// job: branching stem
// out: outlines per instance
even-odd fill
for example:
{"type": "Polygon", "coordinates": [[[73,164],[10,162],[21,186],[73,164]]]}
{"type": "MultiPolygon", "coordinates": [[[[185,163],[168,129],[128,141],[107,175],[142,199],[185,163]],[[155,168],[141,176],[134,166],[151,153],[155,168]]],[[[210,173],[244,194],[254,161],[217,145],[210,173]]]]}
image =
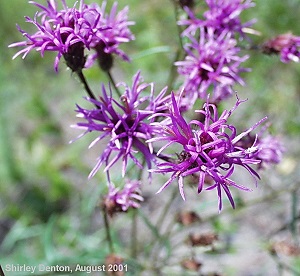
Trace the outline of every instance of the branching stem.
{"type": "Polygon", "coordinates": [[[103,208],[102,209],[104,222],[106,234],[108,244],[109,248],[109,250],[111,254],[114,253],[113,240],[112,240],[110,227],[108,215],[105,207],[103,208]]]}
{"type": "Polygon", "coordinates": [[[173,88],[174,82],[177,76],[177,69],[174,63],[180,59],[184,48],[183,49],[183,44],[181,35],[182,31],[180,26],[177,23],[177,22],[179,19],[178,6],[175,0],[171,0],[172,3],[174,8],[175,19],[176,23],[177,27],[178,38],[180,46],[178,47],[171,65],[170,68],[169,76],[168,78],[167,85],[169,88],[169,93],[171,92],[173,88]]]}
{"type": "Polygon", "coordinates": [[[85,90],[89,96],[91,98],[95,100],[96,100],[96,98],[94,94],[90,88],[82,71],[81,69],[80,71],[78,71],[76,72],[80,80],[84,86],[85,90]]]}
{"type": "MultiPolygon", "coordinates": [[[[138,241],[137,237],[138,233],[138,224],[137,226],[138,218],[138,213],[136,209],[133,209],[132,218],[131,238],[131,255],[134,260],[137,256],[138,248],[138,241]]],[[[139,181],[143,179],[142,178],[143,170],[140,170],[138,174],[138,179],[139,181]]],[[[145,164],[146,163],[144,158],[142,164],[143,168],[145,164]]]]}
{"type": "Polygon", "coordinates": [[[107,75],[109,79],[109,80],[113,86],[118,96],[121,97],[121,93],[118,88],[114,79],[112,76],[111,72],[110,71],[106,71],[107,75]]]}

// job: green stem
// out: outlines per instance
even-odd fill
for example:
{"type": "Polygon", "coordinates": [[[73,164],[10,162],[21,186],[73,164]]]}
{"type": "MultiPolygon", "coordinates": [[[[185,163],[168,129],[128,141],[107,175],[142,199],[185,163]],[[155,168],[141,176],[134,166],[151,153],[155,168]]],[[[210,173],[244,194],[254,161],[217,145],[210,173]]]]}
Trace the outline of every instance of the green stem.
{"type": "Polygon", "coordinates": [[[169,210],[173,202],[177,196],[178,192],[177,188],[174,188],[170,198],[166,205],[157,221],[156,226],[159,232],[162,226],[162,224],[165,219],[165,217],[166,217],[169,210]]]}
{"type": "Polygon", "coordinates": [[[183,47],[182,37],[181,36],[182,30],[181,28],[177,23],[179,17],[178,8],[177,4],[175,0],[171,0],[172,3],[174,8],[175,22],[176,20],[178,38],[180,46],[178,47],[173,61],[172,62],[168,79],[167,84],[167,85],[170,89],[169,90],[170,93],[172,91],[174,82],[177,76],[177,69],[174,63],[180,59],[181,55],[182,52],[184,48],[183,47]]]}
{"type": "Polygon", "coordinates": [[[287,271],[291,272],[293,276],[294,275],[299,275],[299,270],[291,266],[280,260],[279,256],[275,253],[276,254],[272,254],[270,255],[274,258],[273,259],[276,263],[278,265],[279,275],[282,275],[284,270],[287,271]]]}
{"type": "Polygon", "coordinates": [[[167,83],[167,85],[169,89],[169,93],[173,90],[174,86],[174,82],[177,76],[177,67],[173,64],[177,61],[178,61],[181,55],[182,50],[179,48],[178,48],[175,55],[174,60],[172,62],[171,66],[167,83]]]}
{"type": "Polygon", "coordinates": [[[114,253],[113,243],[111,235],[109,220],[108,215],[105,208],[106,207],[102,208],[104,222],[105,228],[109,250],[111,254],[114,253]]]}
{"type": "MultiPolygon", "coordinates": [[[[132,219],[131,237],[131,255],[134,260],[137,256],[138,246],[137,234],[138,236],[138,229],[137,225],[138,213],[136,209],[133,210],[132,219]]],[[[138,180],[142,180],[142,176],[143,170],[140,170],[138,174],[138,180]]],[[[143,160],[142,164],[143,168],[146,162],[145,159],[143,159],[143,160]]]]}
{"type": "MultiPolygon", "coordinates": [[[[174,188],[169,200],[166,204],[164,208],[161,213],[160,217],[159,217],[155,226],[156,230],[158,234],[160,233],[162,226],[162,225],[173,202],[177,196],[178,192],[177,188],[178,187],[174,188]]],[[[159,240],[157,239],[151,242],[152,246],[151,250],[153,255],[155,252],[154,248],[159,240]]],[[[158,257],[158,254],[155,254],[153,261],[154,266],[156,262],[158,257]]]]}
{"type": "Polygon", "coordinates": [[[134,209],[133,211],[132,218],[131,239],[131,255],[134,260],[137,256],[137,210],[134,209]]]}
{"type": "Polygon", "coordinates": [[[179,20],[178,6],[175,0],[172,1],[174,6],[174,11],[176,23],[178,35],[178,37],[180,45],[180,49],[184,49],[183,46],[182,38],[181,33],[182,35],[182,30],[180,26],[177,23],[179,20]]]}
{"type": "Polygon", "coordinates": [[[82,71],[81,69],[80,71],[76,71],[77,74],[81,82],[83,83],[85,90],[89,96],[91,98],[95,100],[96,100],[96,98],[94,94],[90,88],[82,71]]]}
{"type": "Polygon", "coordinates": [[[109,72],[111,71],[106,71],[107,75],[109,79],[109,80],[113,86],[118,96],[121,97],[121,93],[118,88],[114,79],[112,76],[113,75],[109,72]]]}
{"type": "MultiPolygon", "coordinates": [[[[162,239],[169,239],[172,233],[172,231],[174,227],[176,222],[176,218],[174,218],[166,228],[166,230],[164,234],[162,235],[162,239]]],[[[159,268],[159,266],[156,265],[158,258],[160,254],[159,254],[162,249],[162,247],[160,247],[156,253],[155,257],[153,262],[155,267],[158,268],[159,268]]],[[[161,263],[160,267],[161,267],[165,266],[165,263],[166,265],[168,261],[171,256],[172,255],[167,255],[162,261],[161,259],[161,263]]]]}

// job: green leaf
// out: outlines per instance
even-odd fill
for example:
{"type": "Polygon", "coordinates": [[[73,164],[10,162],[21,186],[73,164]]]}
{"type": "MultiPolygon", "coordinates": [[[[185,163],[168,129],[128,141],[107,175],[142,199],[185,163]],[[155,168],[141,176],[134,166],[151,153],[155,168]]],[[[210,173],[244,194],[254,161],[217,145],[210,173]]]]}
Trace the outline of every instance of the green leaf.
{"type": "Polygon", "coordinates": [[[138,53],[131,56],[131,59],[134,60],[142,58],[155,54],[162,53],[166,53],[171,51],[171,47],[167,46],[157,46],[159,47],[155,47],[141,51],[138,53]]]}
{"type": "Polygon", "coordinates": [[[16,243],[19,241],[27,239],[36,237],[42,234],[43,232],[44,226],[42,225],[37,225],[29,226],[25,225],[21,222],[17,222],[11,229],[9,233],[6,236],[2,243],[1,247],[3,251],[8,251],[12,250],[16,243]]]}
{"type": "Polygon", "coordinates": [[[42,238],[44,249],[45,257],[47,261],[47,262],[52,263],[54,264],[59,256],[57,256],[57,250],[55,250],[53,239],[54,231],[54,227],[57,219],[56,216],[51,216],[51,217],[48,222],[45,229],[44,234],[42,238]]]}
{"type": "Polygon", "coordinates": [[[156,237],[160,244],[161,244],[166,248],[167,252],[167,256],[170,256],[171,254],[171,244],[169,238],[165,236],[160,234],[158,230],[142,211],[139,208],[138,212],[139,216],[140,216],[151,231],[154,236],[155,237],[156,237]]]}

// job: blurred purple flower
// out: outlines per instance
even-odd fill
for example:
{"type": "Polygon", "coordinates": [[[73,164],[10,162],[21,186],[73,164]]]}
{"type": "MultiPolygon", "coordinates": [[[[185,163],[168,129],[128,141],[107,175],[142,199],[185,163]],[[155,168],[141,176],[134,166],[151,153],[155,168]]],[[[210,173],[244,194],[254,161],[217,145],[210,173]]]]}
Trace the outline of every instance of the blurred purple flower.
{"type": "Polygon", "coordinates": [[[138,208],[140,207],[140,203],[144,200],[142,196],[141,195],[141,191],[140,189],[141,185],[141,181],[135,180],[130,180],[126,179],[125,182],[125,186],[121,189],[116,187],[111,183],[109,186],[109,191],[107,195],[104,199],[104,205],[107,211],[112,217],[114,213],[119,212],[125,212],[130,208],[138,208]]]}
{"type": "Polygon", "coordinates": [[[300,37],[296,36],[291,33],[285,33],[287,34],[282,34],[275,37],[275,38],[271,39],[265,43],[264,44],[262,48],[263,48],[263,52],[267,54],[280,54],[282,62],[287,63],[291,61],[298,62],[300,61],[300,37]]]}
{"type": "Polygon", "coordinates": [[[207,28],[213,28],[216,35],[219,35],[225,31],[231,34],[232,37],[234,37],[236,33],[240,34],[241,38],[245,38],[245,31],[256,21],[254,20],[244,23],[241,22],[240,17],[241,12],[255,5],[251,0],[206,0],[209,9],[204,13],[204,19],[198,19],[192,11],[186,8],[189,18],[178,22],[179,25],[186,25],[187,27],[184,31],[182,35],[186,36],[192,35],[194,36],[199,29],[204,27],[207,28]]]}
{"type": "Polygon", "coordinates": [[[91,66],[94,62],[94,61],[98,59],[101,67],[105,70],[104,66],[108,67],[110,66],[106,64],[108,59],[110,58],[110,54],[115,54],[121,57],[124,61],[129,61],[129,57],[121,50],[119,48],[120,43],[125,43],[135,39],[134,35],[133,35],[128,27],[136,23],[132,21],[128,21],[128,6],[121,10],[122,11],[117,12],[118,3],[116,1],[113,5],[109,14],[105,12],[106,8],[106,1],[104,1],[100,7],[96,4],[89,5],[96,10],[102,15],[99,22],[99,26],[106,26],[110,27],[103,33],[103,38],[100,40],[96,40],[92,43],[91,47],[97,52],[88,56],[87,67],[91,66]]]}
{"type": "Polygon", "coordinates": [[[258,150],[255,152],[251,154],[251,158],[253,158],[258,160],[261,162],[257,165],[259,169],[267,167],[268,165],[277,164],[281,161],[285,148],[282,142],[279,138],[280,137],[273,136],[269,134],[266,136],[262,138],[257,138],[249,134],[248,135],[244,137],[239,141],[239,145],[244,148],[249,146],[253,144],[256,139],[256,146],[258,150]]]}
{"type": "Polygon", "coordinates": [[[169,180],[161,187],[157,193],[161,192],[177,178],[181,196],[185,200],[184,189],[184,178],[190,175],[198,175],[198,193],[202,192],[206,176],[212,179],[216,182],[205,190],[217,189],[219,204],[219,210],[222,210],[222,188],[227,196],[233,208],[235,207],[234,201],[229,188],[234,187],[248,192],[250,189],[237,184],[229,178],[233,173],[236,166],[240,166],[246,169],[255,180],[260,177],[256,171],[249,166],[261,162],[255,158],[251,158],[251,155],[258,151],[255,140],[252,146],[245,148],[237,145],[239,141],[263,122],[266,118],[263,119],[247,130],[238,135],[235,127],[226,122],[232,113],[242,102],[238,99],[234,107],[230,111],[225,110],[219,117],[216,106],[205,102],[203,110],[196,111],[204,116],[204,121],[193,120],[188,124],[180,113],[175,97],[172,94],[172,104],[169,114],[165,114],[166,117],[165,122],[153,123],[162,127],[164,134],[151,139],[147,142],[163,141],[166,144],[157,152],[157,156],[172,145],[181,146],[182,151],[177,153],[177,158],[158,164],[158,168],[150,171],[158,173],[171,173],[169,180]]]}
{"type": "Polygon", "coordinates": [[[122,160],[123,164],[122,169],[122,175],[124,178],[127,166],[128,159],[132,159],[135,164],[141,169],[143,169],[143,164],[138,159],[139,152],[143,156],[148,167],[151,168],[151,162],[154,158],[152,146],[144,141],[151,139],[158,128],[149,124],[155,120],[153,119],[148,120],[149,116],[156,112],[164,109],[164,102],[162,101],[166,88],[162,90],[155,99],[153,84],[143,83],[139,71],[133,78],[133,83],[131,87],[125,84],[121,83],[117,86],[125,86],[125,91],[119,101],[113,99],[111,91],[108,94],[104,85],[102,87],[102,95],[99,100],[88,98],[87,100],[94,104],[97,108],[91,110],[82,108],[77,105],[78,117],[84,118],[86,122],[81,122],[73,127],[86,130],[80,137],[90,132],[99,132],[99,136],[90,144],[90,148],[99,141],[107,138],[108,142],[96,165],[88,177],[92,177],[104,163],[106,165],[104,172],[106,171],[110,182],[109,171],[118,160],[122,160]],[[151,91],[144,96],[142,94],[149,86],[151,91]]]}
{"type": "Polygon", "coordinates": [[[244,86],[244,82],[239,75],[240,72],[248,70],[244,68],[240,68],[240,64],[248,58],[246,55],[242,57],[238,56],[240,48],[236,47],[236,40],[232,38],[230,34],[225,31],[218,37],[215,36],[213,29],[210,28],[205,30],[201,27],[200,32],[200,38],[199,42],[190,36],[191,44],[187,44],[185,48],[187,55],[184,61],[178,61],[174,63],[178,68],[178,73],[186,78],[185,79],[183,85],[187,97],[188,97],[193,101],[199,97],[205,100],[207,98],[207,94],[211,93],[211,101],[216,103],[232,95],[233,93],[233,86],[237,83],[244,86]]]}
{"type": "Polygon", "coordinates": [[[273,135],[268,135],[257,142],[258,151],[257,152],[253,157],[255,156],[258,160],[261,160],[260,166],[263,166],[273,164],[277,164],[281,161],[283,153],[284,153],[285,149],[281,140],[277,137],[271,136],[273,135]]]}

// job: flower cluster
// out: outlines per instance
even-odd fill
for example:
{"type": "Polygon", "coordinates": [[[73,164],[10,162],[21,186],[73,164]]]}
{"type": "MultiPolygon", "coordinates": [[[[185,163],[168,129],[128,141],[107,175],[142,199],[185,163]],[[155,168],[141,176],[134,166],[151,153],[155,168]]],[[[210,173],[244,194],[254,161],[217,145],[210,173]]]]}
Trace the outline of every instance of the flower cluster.
{"type": "MultiPolygon", "coordinates": [[[[277,138],[269,135],[264,138],[252,134],[253,130],[265,121],[266,117],[239,134],[235,126],[227,122],[234,110],[244,101],[238,99],[231,110],[225,110],[219,115],[217,104],[232,95],[236,84],[245,85],[240,73],[249,70],[241,65],[249,56],[242,55],[237,43],[246,38],[246,34],[254,20],[242,24],[240,17],[242,11],[253,6],[252,0],[205,0],[209,10],[204,12],[202,18],[197,18],[193,9],[195,4],[193,0],[173,1],[183,8],[187,15],[187,19],[179,20],[178,25],[186,27],[181,35],[186,58],[175,62],[178,73],[184,78],[180,95],[173,93],[167,94],[167,87],[163,89],[155,96],[153,83],[145,83],[139,71],[133,76],[131,86],[124,83],[112,84],[117,92],[123,89],[118,98],[113,97],[111,86],[102,85],[102,94],[96,99],[83,76],[82,68],[88,68],[96,61],[103,71],[109,71],[113,64],[113,54],[129,62],[129,57],[118,47],[123,43],[131,41],[134,37],[129,28],[134,22],[128,20],[128,6],[118,12],[118,3],[113,3],[110,13],[106,11],[107,3],[87,5],[81,0],[72,7],[68,7],[65,0],[61,0],[63,8],[59,9],[56,0],[48,0],[46,6],[30,1],[34,5],[40,9],[33,19],[26,17],[26,21],[34,25],[37,29],[36,33],[30,34],[18,27],[27,41],[13,43],[8,47],[23,47],[14,57],[22,55],[24,59],[31,50],[39,51],[43,57],[46,51],[57,52],[54,67],[57,72],[60,59],[64,58],[68,67],[79,75],[89,96],[87,100],[94,108],[85,108],[77,105],[77,116],[83,120],[72,127],[85,130],[79,138],[93,131],[97,137],[90,143],[90,148],[101,141],[106,144],[89,176],[93,177],[102,165],[107,174],[109,191],[104,200],[103,207],[111,216],[117,212],[139,207],[139,203],[143,200],[140,190],[141,180],[126,180],[123,189],[114,186],[110,178],[110,170],[121,164],[121,176],[125,178],[131,164],[142,170],[146,167],[150,173],[171,174],[169,179],[159,189],[158,194],[177,179],[181,196],[185,200],[184,187],[186,177],[193,176],[197,181],[198,194],[205,190],[216,190],[219,202],[218,207],[222,209],[222,200],[224,192],[234,209],[235,205],[231,191],[231,187],[246,191],[250,189],[235,182],[232,177],[237,167],[243,168],[252,176],[256,184],[259,176],[253,166],[257,165],[259,170],[269,164],[275,164],[280,161],[284,148],[277,138]],[[200,98],[205,101],[202,109],[196,111],[198,118],[187,122],[181,113],[194,110],[195,101],[200,98]],[[154,148],[153,143],[159,143],[160,149],[154,148]],[[151,169],[154,162],[158,168],[151,169]]],[[[280,53],[282,62],[299,61],[300,55],[300,38],[288,33],[275,38],[262,45],[265,53],[280,53]]]]}
{"type": "Polygon", "coordinates": [[[184,77],[183,86],[187,97],[193,102],[198,98],[205,100],[209,93],[211,96],[210,101],[217,103],[233,94],[233,86],[236,84],[245,85],[239,74],[248,70],[239,66],[249,57],[245,55],[241,57],[240,50],[237,46],[236,33],[240,34],[241,39],[245,37],[244,29],[249,26],[254,22],[249,22],[242,24],[239,16],[242,11],[252,6],[251,0],[244,2],[240,0],[231,1],[225,0],[206,0],[209,9],[203,15],[205,19],[198,19],[191,9],[185,8],[188,15],[188,19],[178,21],[178,25],[183,25],[188,27],[182,32],[182,36],[187,37],[191,42],[183,46],[186,53],[185,61],[177,61],[174,65],[178,66],[178,73],[184,77]]]}
{"type": "Polygon", "coordinates": [[[78,117],[85,119],[85,122],[81,122],[74,126],[74,127],[86,130],[80,137],[85,134],[94,131],[100,133],[98,137],[91,143],[90,148],[99,141],[105,138],[109,140],[107,145],[90,175],[91,178],[103,164],[107,165],[103,171],[107,172],[109,179],[109,170],[118,160],[122,160],[122,176],[125,176],[128,159],[131,159],[142,170],[144,165],[138,159],[139,152],[142,155],[149,169],[151,168],[151,162],[153,159],[153,150],[151,144],[147,145],[145,141],[151,139],[157,128],[151,125],[154,119],[148,120],[149,116],[164,109],[165,107],[163,97],[166,89],[163,89],[155,99],[153,84],[143,83],[139,71],[133,78],[133,83],[131,87],[125,84],[119,84],[119,86],[125,86],[125,91],[118,102],[112,96],[111,90],[107,93],[105,86],[102,86],[102,95],[99,100],[96,100],[88,98],[87,100],[93,103],[97,107],[91,110],[82,108],[77,105],[78,117]],[[141,95],[150,86],[150,95],[141,95]]]}
{"type": "Polygon", "coordinates": [[[158,193],[162,191],[176,179],[178,179],[179,190],[183,199],[185,199],[184,190],[184,178],[190,175],[198,175],[198,194],[203,190],[206,177],[209,177],[214,180],[214,184],[206,188],[206,190],[217,189],[219,201],[219,210],[222,210],[222,188],[227,196],[233,208],[235,207],[233,198],[230,191],[230,187],[234,187],[242,190],[249,191],[250,189],[236,183],[230,178],[234,171],[236,166],[244,167],[251,175],[255,179],[260,177],[255,170],[250,167],[250,165],[261,163],[258,159],[251,156],[258,151],[255,139],[253,144],[245,149],[237,143],[266,119],[265,117],[247,130],[239,134],[234,126],[227,123],[228,119],[232,113],[243,101],[238,100],[233,108],[229,111],[225,110],[219,117],[216,106],[205,102],[203,110],[196,111],[204,116],[204,121],[194,120],[188,123],[182,116],[178,107],[178,103],[172,94],[172,103],[169,114],[165,114],[166,118],[164,124],[160,123],[164,132],[163,134],[149,140],[148,142],[164,141],[165,145],[158,151],[158,155],[172,145],[176,144],[181,146],[182,151],[177,153],[177,158],[158,164],[158,168],[151,171],[158,173],[171,173],[169,180],[159,189],[158,193]]]}
{"type": "Polygon", "coordinates": [[[127,42],[134,38],[127,26],[134,24],[131,22],[127,22],[127,7],[118,14],[116,12],[117,4],[114,5],[110,15],[105,15],[105,2],[100,8],[97,4],[87,5],[81,0],[77,9],[75,4],[71,9],[67,6],[65,0],[62,0],[63,9],[59,10],[56,0],[49,0],[47,7],[33,1],[29,2],[38,7],[41,11],[36,13],[34,20],[29,17],[25,17],[27,22],[35,25],[37,29],[36,33],[32,34],[27,33],[18,26],[19,31],[25,36],[27,40],[11,44],[9,47],[25,47],[15,54],[13,58],[23,54],[24,59],[28,53],[34,49],[44,55],[45,51],[58,52],[54,63],[54,67],[57,72],[59,63],[62,56],[64,57],[68,66],[74,71],[78,71],[85,67],[86,59],[84,52],[85,49],[89,50],[93,48],[97,50],[100,46],[102,53],[114,53],[121,56],[126,59],[126,55],[117,48],[121,42],[127,42]]]}
{"type": "Polygon", "coordinates": [[[141,182],[136,180],[128,180],[128,178],[125,182],[125,185],[123,189],[118,188],[116,187],[112,184],[110,184],[109,189],[109,191],[105,198],[103,202],[105,208],[110,216],[112,216],[117,212],[125,212],[130,208],[138,208],[140,207],[140,203],[138,203],[144,200],[142,196],[141,197],[141,192],[140,188],[141,186],[141,182]]]}

